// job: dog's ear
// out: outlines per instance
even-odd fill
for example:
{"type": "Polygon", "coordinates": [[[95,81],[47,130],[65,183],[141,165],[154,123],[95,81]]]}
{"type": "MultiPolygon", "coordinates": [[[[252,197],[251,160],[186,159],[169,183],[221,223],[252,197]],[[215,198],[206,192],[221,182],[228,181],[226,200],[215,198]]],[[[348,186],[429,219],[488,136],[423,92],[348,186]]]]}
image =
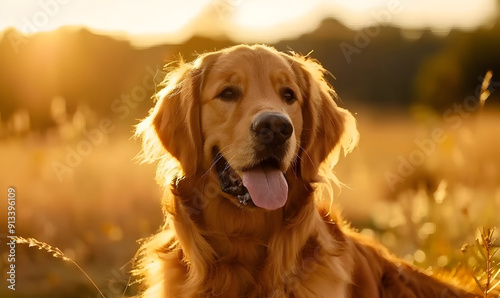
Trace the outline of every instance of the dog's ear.
{"type": "Polygon", "coordinates": [[[343,148],[345,154],[351,151],[357,143],[358,139],[358,134],[354,117],[348,111],[337,106],[335,102],[336,94],[324,78],[325,70],[319,63],[314,60],[294,54],[292,57],[292,67],[297,77],[297,82],[301,89],[303,100],[303,105],[302,109],[303,117],[303,128],[301,138],[301,147],[299,155],[300,159],[300,173],[302,178],[306,181],[317,181],[320,165],[325,161],[329,162],[329,166],[333,166],[338,160],[340,149],[343,148]]]}
{"type": "MultiPolygon", "coordinates": [[[[165,150],[179,162],[184,176],[191,176],[196,173],[203,158],[201,127],[200,120],[200,96],[203,77],[215,59],[215,55],[203,55],[191,63],[179,62],[179,66],[169,72],[163,83],[164,88],[156,94],[157,102],[149,116],[138,125],[136,135],[140,135],[143,140],[143,149],[145,159],[150,161],[154,159],[163,158],[159,152],[158,139],[165,150]]],[[[171,167],[164,164],[162,166],[171,167]]]]}

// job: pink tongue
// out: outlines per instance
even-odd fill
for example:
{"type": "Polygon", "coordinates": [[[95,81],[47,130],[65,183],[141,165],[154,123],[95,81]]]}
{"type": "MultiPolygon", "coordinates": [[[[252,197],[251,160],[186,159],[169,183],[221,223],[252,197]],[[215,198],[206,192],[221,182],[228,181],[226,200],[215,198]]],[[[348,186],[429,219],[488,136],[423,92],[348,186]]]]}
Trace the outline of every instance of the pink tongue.
{"type": "Polygon", "coordinates": [[[259,166],[256,168],[243,172],[242,180],[244,185],[248,190],[252,200],[256,206],[270,210],[274,210],[283,207],[286,203],[288,192],[288,186],[283,174],[280,170],[273,168],[266,168],[259,166]]]}

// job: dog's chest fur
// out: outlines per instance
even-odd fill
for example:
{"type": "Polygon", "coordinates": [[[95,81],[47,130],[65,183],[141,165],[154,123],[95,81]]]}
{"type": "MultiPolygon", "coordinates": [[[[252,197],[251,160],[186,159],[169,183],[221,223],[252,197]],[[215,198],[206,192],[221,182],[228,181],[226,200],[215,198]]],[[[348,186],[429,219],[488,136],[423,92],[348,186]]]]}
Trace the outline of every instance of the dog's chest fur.
{"type": "MultiPolygon", "coordinates": [[[[180,203],[176,206],[171,227],[176,230],[177,238],[175,248],[161,258],[162,268],[167,268],[163,291],[170,292],[172,297],[318,297],[328,292],[330,297],[345,297],[351,274],[343,268],[351,268],[351,260],[345,257],[340,257],[338,252],[343,246],[334,239],[328,225],[320,216],[314,203],[310,198],[310,189],[302,184],[296,195],[303,199],[289,200],[302,205],[301,209],[294,205],[275,212],[251,212],[237,208],[224,197],[213,197],[200,209],[194,209],[193,205],[180,203]]],[[[194,202],[190,199],[176,197],[175,202],[194,202]]]]}

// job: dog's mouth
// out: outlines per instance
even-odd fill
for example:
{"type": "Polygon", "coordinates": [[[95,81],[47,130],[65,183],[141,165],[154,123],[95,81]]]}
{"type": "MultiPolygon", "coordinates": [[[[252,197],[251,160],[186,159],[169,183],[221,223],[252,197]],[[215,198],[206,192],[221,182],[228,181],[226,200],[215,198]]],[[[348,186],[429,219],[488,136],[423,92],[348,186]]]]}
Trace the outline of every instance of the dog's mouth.
{"type": "Polygon", "coordinates": [[[222,191],[230,195],[236,196],[239,203],[246,206],[255,206],[269,210],[274,210],[283,207],[287,201],[288,193],[288,186],[283,172],[279,170],[280,163],[278,159],[273,157],[269,157],[260,161],[255,165],[241,170],[241,176],[232,168],[216,147],[214,147],[213,151],[215,166],[222,191]]]}

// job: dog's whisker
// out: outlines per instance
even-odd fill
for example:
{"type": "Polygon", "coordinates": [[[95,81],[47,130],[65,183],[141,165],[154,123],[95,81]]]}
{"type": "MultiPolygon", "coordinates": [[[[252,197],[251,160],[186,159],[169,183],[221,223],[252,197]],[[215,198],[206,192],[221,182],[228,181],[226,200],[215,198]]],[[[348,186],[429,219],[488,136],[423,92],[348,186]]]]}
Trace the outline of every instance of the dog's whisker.
{"type": "Polygon", "coordinates": [[[221,158],[223,158],[222,152],[221,154],[220,151],[227,148],[231,146],[231,144],[228,145],[224,147],[220,150],[218,155],[217,155],[215,160],[214,160],[209,168],[201,177],[201,178],[205,178],[208,174],[221,158]]]}
{"type": "Polygon", "coordinates": [[[293,159],[290,166],[291,169],[293,174],[294,174],[295,178],[299,177],[297,175],[296,165],[297,166],[298,164],[300,159],[300,161],[302,161],[301,157],[297,154],[295,154],[295,157],[297,157],[293,159]]]}
{"type": "MultiPolygon", "coordinates": [[[[315,164],[310,156],[304,148],[300,145],[299,144],[299,148],[303,150],[304,153],[307,157],[311,163],[312,165],[315,169],[316,170],[318,170],[315,164]]],[[[302,160],[300,161],[303,161],[300,157],[298,157],[302,160]]]]}
{"type": "Polygon", "coordinates": [[[230,169],[230,163],[229,165],[230,161],[231,161],[237,156],[232,156],[231,158],[227,159],[227,161],[225,169],[226,170],[230,169]]]}
{"type": "Polygon", "coordinates": [[[223,156],[220,156],[215,159],[217,160],[214,160],[209,168],[201,177],[201,178],[205,178],[211,170],[222,157],[223,156]]]}
{"type": "Polygon", "coordinates": [[[211,170],[217,163],[222,157],[223,156],[218,156],[212,163],[208,170],[201,176],[201,178],[205,178],[211,170]]]}
{"type": "MultiPolygon", "coordinates": [[[[298,162],[297,159],[298,159],[302,161],[302,159],[299,154],[295,154],[295,156],[298,158],[296,159],[295,159],[291,162],[293,163],[297,163],[298,162]]],[[[303,147],[298,146],[301,148],[303,147]]]]}

